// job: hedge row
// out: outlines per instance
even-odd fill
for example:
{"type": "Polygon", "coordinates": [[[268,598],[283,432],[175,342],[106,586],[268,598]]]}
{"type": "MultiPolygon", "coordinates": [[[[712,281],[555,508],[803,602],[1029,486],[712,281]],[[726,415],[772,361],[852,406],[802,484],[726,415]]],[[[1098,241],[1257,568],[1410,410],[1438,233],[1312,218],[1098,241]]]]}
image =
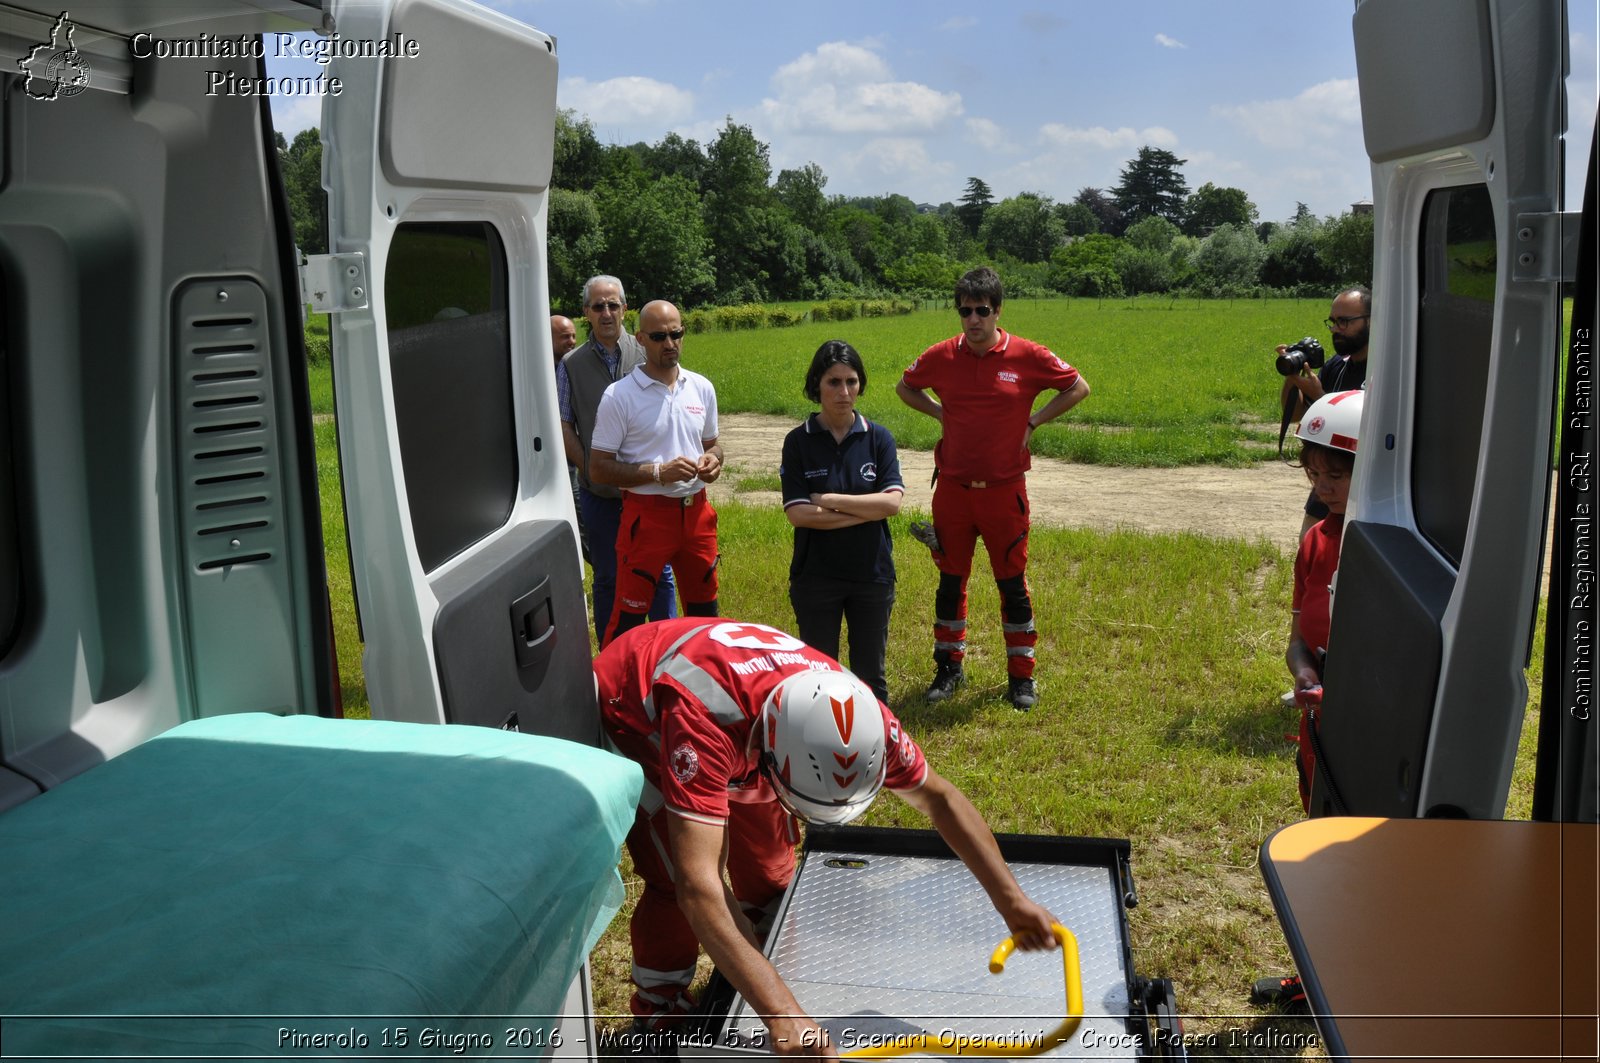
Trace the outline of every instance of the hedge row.
{"type": "Polygon", "coordinates": [[[757,304],[717,307],[692,310],[683,315],[684,328],[691,333],[714,331],[731,331],[775,327],[792,327],[806,322],[847,321],[862,317],[880,317],[911,313],[918,307],[914,301],[894,299],[866,300],[839,299],[813,305],[807,312],[781,307],[765,307],[757,304]]]}

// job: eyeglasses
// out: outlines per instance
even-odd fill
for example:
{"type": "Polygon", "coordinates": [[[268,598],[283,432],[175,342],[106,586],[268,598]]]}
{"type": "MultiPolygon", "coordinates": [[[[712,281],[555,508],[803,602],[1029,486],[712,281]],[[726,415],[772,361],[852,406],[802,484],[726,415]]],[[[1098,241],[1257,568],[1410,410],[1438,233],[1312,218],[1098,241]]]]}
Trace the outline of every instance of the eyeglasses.
{"type": "Polygon", "coordinates": [[[1356,316],[1345,316],[1329,317],[1325,319],[1325,324],[1331,329],[1344,330],[1354,323],[1358,321],[1369,319],[1371,315],[1358,315],[1356,316]]]}
{"type": "Polygon", "coordinates": [[[622,309],[623,304],[616,301],[603,301],[590,304],[589,309],[597,313],[610,312],[616,312],[622,309]]]}
{"type": "Polygon", "coordinates": [[[973,307],[969,306],[962,306],[957,308],[957,312],[961,318],[966,319],[975,312],[980,319],[986,318],[994,312],[994,308],[986,305],[973,307]]]}
{"type": "Polygon", "coordinates": [[[664,342],[670,339],[676,341],[681,340],[684,335],[686,330],[682,328],[663,331],[653,331],[646,334],[651,341],[658,343],[664,342]]]}

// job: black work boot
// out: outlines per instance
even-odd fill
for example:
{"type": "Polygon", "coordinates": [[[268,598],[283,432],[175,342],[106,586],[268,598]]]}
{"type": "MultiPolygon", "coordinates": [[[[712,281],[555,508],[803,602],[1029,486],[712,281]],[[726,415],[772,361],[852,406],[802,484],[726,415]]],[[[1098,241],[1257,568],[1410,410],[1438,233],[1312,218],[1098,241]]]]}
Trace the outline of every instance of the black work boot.
{"type": "Polygon", "coordinates": [[[1034,681],[1031,677],[1013,677],[1008,678],[1008,685],[1007,700],[1019,711],[1028,711],[1037,703],[1037,693],[1034,681]]]}
{"type": "Polygon", "coordinates": [[[929,702],[938,702],[950,697],[964,681],[964,673],[962,665],[959,661],[940,660],[936,661],[936,675],[925,693],[925,699],[929,702]]]}

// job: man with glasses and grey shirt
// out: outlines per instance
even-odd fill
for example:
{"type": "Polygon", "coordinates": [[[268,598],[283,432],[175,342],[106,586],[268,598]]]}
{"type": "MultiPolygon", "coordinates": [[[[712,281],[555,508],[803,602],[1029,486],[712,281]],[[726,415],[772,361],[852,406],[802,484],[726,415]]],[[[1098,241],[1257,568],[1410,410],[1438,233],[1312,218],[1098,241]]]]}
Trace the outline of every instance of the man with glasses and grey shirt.
{"type": "MultiPolygon", "coordinates": [[[[588,461],[598,408],[605,390],[644,361],[645,353],[638,341],[623,330],[627,304],[622,282],[614,276],[600,275],[588,279],[582,291],[583,313],[589,324],[589,339],[564,357],[557,368],[557,385],[566,461],[577,470],[579,518],[584,530],[592,572],[592,619],[597,640],[602,638],[613,607],[617,577],[616,541],[622,513],[621,493],[615,485],[591,481],[588,461]]],[[[649,619],[658,620],[677,616],[671,567],[662,570],[649,611],[649,619]]]]}
{"type": "Polygon", "coordinates": [[[723,454],[719,443],[716,393],[709,379],[680,366],[684,330],[678,309],[668,301],[652,301],[640,311],[637,337],[645,351],[645,362],[606,389],[597,413],[588,470],[591,481],[623,488],[622,520],[616,543],[618,561],[615,603],[601,646],[646,621],[646,608],[657,589],[656,571],[671,562],[686,616],[718,616],[718,563],[717,518],[705,488],[722,474],[723,454]]]}

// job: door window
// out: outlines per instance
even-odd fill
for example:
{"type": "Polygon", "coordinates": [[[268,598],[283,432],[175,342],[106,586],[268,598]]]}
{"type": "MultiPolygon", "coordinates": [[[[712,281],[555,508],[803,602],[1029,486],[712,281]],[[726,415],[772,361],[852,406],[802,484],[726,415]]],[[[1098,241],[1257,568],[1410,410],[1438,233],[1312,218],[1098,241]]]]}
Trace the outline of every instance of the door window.
{"type": "Polygon", "coordinates": [[[423,568],[430,572],[506,523],[516,498],[518,479],[509,334],[507,267],[502,241],[492,225],[482,222],[426,222],[402,224],[394,236],[386,264],[384,291],[397,429],[413,530],[423,568]]]}
{"type": "Polygon", "coordinates": [[[1416,436],[1411,489],[1420,532],[1457,567],[1461,560],[1474,493],[1494,319],[1497,261],[1493,208],[1483,184],[1434,190],[1424,201],[1420,241],[1416,436]]]}

